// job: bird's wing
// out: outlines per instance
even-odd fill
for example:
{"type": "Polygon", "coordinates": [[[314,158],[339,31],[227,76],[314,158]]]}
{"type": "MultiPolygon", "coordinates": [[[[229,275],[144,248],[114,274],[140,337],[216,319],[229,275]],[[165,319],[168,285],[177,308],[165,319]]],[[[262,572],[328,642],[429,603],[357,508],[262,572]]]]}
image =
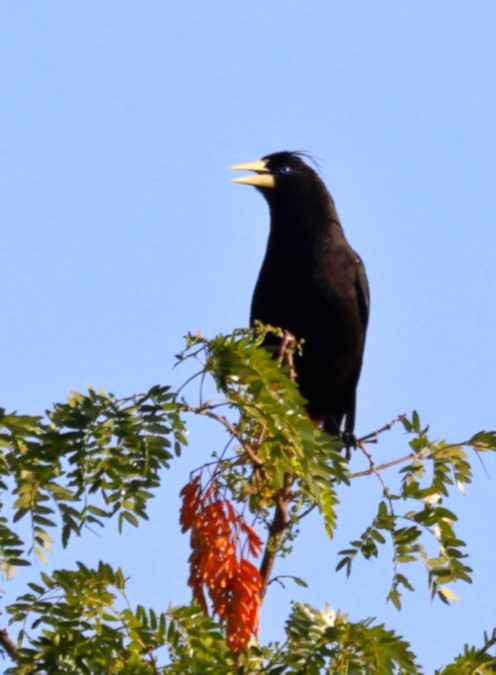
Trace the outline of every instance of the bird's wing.
{"type": "Polygon", "coordinates": [[[360,315],[363,327],[366,328],[368,321],[369,315],[370,297],[369,286],[364,266],[362,261],[357,255],[357,276],[355,282],[360,315]]]}

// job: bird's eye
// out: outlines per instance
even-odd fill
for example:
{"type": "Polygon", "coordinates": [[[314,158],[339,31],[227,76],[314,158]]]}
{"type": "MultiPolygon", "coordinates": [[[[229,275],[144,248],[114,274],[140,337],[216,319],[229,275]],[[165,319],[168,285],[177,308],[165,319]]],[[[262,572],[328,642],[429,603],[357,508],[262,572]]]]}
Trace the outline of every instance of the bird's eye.
{"type": "Polygon", "coordinates": [[[291,172],[291,167],[290,167],[286,165],[284,166],[282,166],[279,171],[282,174],[287,174],[291,172]]]}

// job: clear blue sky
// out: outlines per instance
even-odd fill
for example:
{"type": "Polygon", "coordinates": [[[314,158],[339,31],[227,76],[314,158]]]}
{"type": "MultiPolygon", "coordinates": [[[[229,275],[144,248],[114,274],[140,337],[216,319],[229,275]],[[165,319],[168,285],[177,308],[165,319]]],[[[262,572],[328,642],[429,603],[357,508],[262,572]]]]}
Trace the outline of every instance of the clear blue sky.
{"type": "MultiPolygon", "coordinates": [[[[358,406],[358,433],[371,431],[403,412],[417,408],[436,436],[459,442],[478,430],[496,428],[494,384],[496,197],[496,4],[475,0],[321,1],[181,2],[163,1],[24,2],[1,3],[0,189],[2,277],[0,347],[3,359],[0,405],[35,415],[88,383],[124,396],[158,383],[180,384],[182,372],[170,370],[186,331],[201,328],[206,336],[247,324],[249,304],[268,233],[268,213],[263,199],[251,188],[230,184],[228,166],[283,149],[308,149],[321,159],[323,176],[334,197],[349,240],[365,260],[372,291],[372,314],[358,406]]],[[[276,570],[306,578],[311,588],[272,588],[264,611],[262,638],[280,637],[290,598],[342,609],[354,620],[373,615],[409,638],[427,673],[450,660],[467,641],[479,643],[484,629],[493,628],[495,603],[493,513],[495,509],[496,462],[488,458],[489,479],[475,460],[475,481],[466,498],[454,498],[460,516],[458,534],[469,543],[476,582],[454,588],[461,601],[450,608],[429,600],[423,571],[412,568],[417,592],[407,597],[401,614],[385,603],[390,551],[384,550],[379,562],[360,562],[350,580],[334,572],[338,551],[363,530],[381,487],[368,478],[343,494],[338,538],[329,543],[317,518],[304,527],[294,554],[276,570]]],[[[189,599],[185,585],[188,542],[177,526],[178,493],[190,468],[200,463],[223,440],[211,428],[193,424],[189,451],[167,476],[151,510],[152,522],[119,538],[111,527],[102,536],[89,533],[53,563],[68,566],[74,560],[120,562],[131,578],[131,601],[160,608],[189,599]]],[[[384,438],[377,450],[381,460],[405,454],[406,441],[399,431],[384,438]]],[[[7,600],[32,574],[23,571],[7,600]]]]}

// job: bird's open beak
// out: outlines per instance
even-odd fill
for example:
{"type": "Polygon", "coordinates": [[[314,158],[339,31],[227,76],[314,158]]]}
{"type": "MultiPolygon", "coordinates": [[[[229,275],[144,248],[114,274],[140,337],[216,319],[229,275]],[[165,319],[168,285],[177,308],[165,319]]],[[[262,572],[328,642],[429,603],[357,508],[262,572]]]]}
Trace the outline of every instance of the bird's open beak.
{"type": "Polygon", "coordinates": [[[233,170],[254,171],[256,175],[252,175],[234,179],[230,182],[251,185],[256,187],[275,188],[275,180],[273,175],[269,173],[269,169],[267,168],[265,160],[258,160],[258,161],[240,164],[230,167],[233,170]]]}

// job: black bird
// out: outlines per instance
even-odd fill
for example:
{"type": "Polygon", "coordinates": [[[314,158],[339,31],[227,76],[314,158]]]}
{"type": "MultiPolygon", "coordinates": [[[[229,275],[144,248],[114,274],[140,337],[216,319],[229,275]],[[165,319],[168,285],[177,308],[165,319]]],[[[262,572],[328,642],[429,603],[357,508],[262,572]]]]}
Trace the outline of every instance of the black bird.
{"type": "Polygon", "coordinates": [[[361,369],[369,311],[369,289],[363,262],[347,242],[332,198],[316,171],[303,161],[306,153],[285,151],[264,156],[262,160],[230,167],[235,169],[252,171],[256,174],[238,178],[232,182],[253,185],[262,193],[269,205],[271,220],[267,249],[255,289],[251,309],[251,325],[257,320],[287,330],[299,340],[304,339],[302,355],[294,357],[297,380],[301,393],[308,403],[307,409],[310,417],[332,435],[340,435],[344,420],[343,439],[348,447],[355,444],[353,433],[355,424],[356,390],[361,369]]]}

